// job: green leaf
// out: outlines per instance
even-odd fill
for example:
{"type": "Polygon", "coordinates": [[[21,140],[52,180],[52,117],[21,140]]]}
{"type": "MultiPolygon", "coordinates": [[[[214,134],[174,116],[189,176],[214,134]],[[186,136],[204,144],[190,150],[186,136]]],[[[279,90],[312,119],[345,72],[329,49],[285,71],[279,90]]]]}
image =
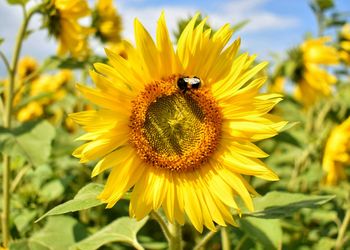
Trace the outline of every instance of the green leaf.
{"type": "Polygon", "coordinates": [[[283,192],[273,191],[262,197],[255,198],[254,201],[255,208],[255,212],[248,213],[244,213],[245,216],[249,216],[253,217],[270,219],[277,218],[285,217],[290,215],[294,212],[302,208],[313,208],[324,204],[334,198],[336,196],[329,195],[325,196],[309,195],[294,193],[289,193],[283,192]]]}
{"type": "Polygon", "coordinates": [[[143,240],[141,239],[139,240],[142,242],[142,246],[147,249],[158,250],[158,249],[161,250],[168,249],[168,243],[164,242],[143,242],[143,240]]]}
{"type": "Polygon", "coordinates": [[[24,5],[29,1],[27,0],[7,0],[8,3],[12,5],[21,4],[19,5],[24,5]]]}
{"type": "Polygon", "coordinates": [[[33,241],[29,239],[22,239],[22,240],[10,242],[9,250],[51,250],[49,247],[37,242],[33,241]]]}
{"type": "Polygon", "coordinates": [[[96,198],[98,195],[103,189],[103,185],[98,184],[94,183],[90,183],[82,188],[73,199],[57,206],[46,213],[35,222],[37,222],[48,216],[54,215],[58,215],[81,210],[86,209],[97,206],[103,204],[101,201],[96,198]]]}
{"type": "Polygon", "coordinates": [[[4,42],[4,38],[0,37],[0,45],[4,42]]]}
{"type": "Polygon", "coordinates": [[[314,0],[315,4],[318,6],[321,11],[324,11],[334,7],[334,3],[333,0],[314,0]]]}
{"type": "Polygon", "coordinates": [[[41,198],[47,202],[57,199],[59,197],[64,194],[65,188],[62,182],[63,181],[57,180],[59,179],[55,179],[45,184],[42,188],[40,194],[39,194],[41,198]]]}
{"type": "Polygon", "coordinates": [[[83,225],[79,223],[76,219],[68,216],[56,216],[54,217],[50,217],[47,223],[42,230],[34,234],[30,239],[30,241],[37,242],[47,247],[51,250],[67,250],[69,246],[71,246],[75,243],[81,240],[87,236],[87,232],[83,225]]]}
{"type": "Polygon", "coordinates": [[[284,142],[300,148],[301,146],[301,144],[291,133],[287,132],[281,132],[281,133],[277,135],[274,139],[278,141],[279,142],[284,142]]]}
{"type": "Polygon", "coordinates": [[[322,237],[317,243],[313,249],[315,249],[330,250],[335,249],[336,241],[337,240],[327,237],[322,237]]]}
{"type": "Polygon", "coordinates": [[[131,245],[137,249],[143,249],[141,245],[138,243],[136,235],[139,230],[143,227],[146,222],[148,218],[147,217],[140,221],[137,221],[128,217],[123,217],[116,220],[102,229],[96,233],[81,241],[74,245],[69,249],[74,250],[93,250],[98,249],[102,246],[109,243],[114,242],[123,242],[131,245]]]}
{"type": "Polygon", "coordinates": [[[244,218],[239,221],[240,225],[240,229],[246,233],[250,237],[254,240],[256,240],[262,244],[266,249],[279,249],[282,244],[282,231],[281,224],[279,219],[272,219],[250,218],[244,218]]]}
{"type": "Polygon", "coordinates": [[[337,220],[338,219],[337,216],[338,216],[336,211],[332,210],[329,210],[323,209],[321,210],[314,210],[308,211],[307,216],[308,217],[304,220],[307,222],[311,224],[313,220],[314,221],[318,221],[316,222],[321,225],[326,225],[327,223],[331,223],[337,220]]]}
{"type": "Polygon", "coordinates": [[[287,131],[288,130],[298,125],[300,125],[300,122],[298,121],[294,122],[288,122],[279,132],[287,131]]]}
{"type": "Polygon", "coordinates": [[[55,135],[55,129],[49,122],[45,121],[38,121],[25,123],[18,127],[12,130],[8,130],[4,128],[0,128],[0,151],[5,152],[13,156],[21,155],[26,157],[26,158],[32,165],[37,166],[45,163],[48,159],[51,153],[51,143],[55,135]]]}
{"type": "Polygon", "coordinates": [[[19,215],[18,215],[14,218],[14,222],[18,231],[20,232],[24,232],[24,230],[28,227],[29,223],[32,225],[32,223],[37,215],[37,213],[35,210],[23,209],[19,215]]]}
{"type": "Polygon", "coordinates": [[[54,174],[52,166],[48,164],[44,164],[37,167],[27,174],[28,179],[32,180],[31,181],[31,185],[37,190],[41,190],[42,185],[49,180],[53,178],[54,174]]]}

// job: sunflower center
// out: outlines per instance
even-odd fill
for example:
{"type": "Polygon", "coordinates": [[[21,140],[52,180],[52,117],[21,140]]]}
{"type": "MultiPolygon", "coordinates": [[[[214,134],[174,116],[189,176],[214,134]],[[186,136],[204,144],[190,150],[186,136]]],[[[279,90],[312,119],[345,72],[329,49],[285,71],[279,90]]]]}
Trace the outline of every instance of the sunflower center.
{"type": "Polygon", "coordinates": [[[61,21],[61,15],[59,10],[57,9],[52,5],[51,5],[47,11],[48,15],[44,17],[46,18],[44,20],[45,26],[49,27],[48,28],[49,34],[54,37],[57,38],[60,36],[61,28],[61,24],[60,19],[61,21]]]}
{"type": "Polygon", "coordinates": [[[143,92],[134,100],[130,124],[131,131],[130,138],[131,143],[135,146],[140,157],[152,166],[162,168],[179,171],[195,169],[208,160],[217,147],[221,129],[221,116],[220,111],[214,99],[207,88],[203,87],[198,89],[191,89],[185,92],[185,93],[178,88],[176,82],[178,77],[174,76],[167,79],[148,84],[143,92]]]}
{"type": "Polygon", "coordinates": [[[202,137],[203,129],[204,114],[199,105],[188,95],[184,95],[176,92],[175,94],[158,98],[157,101],[149,105],[146,115],[144,126],[145,135],[150,145],[156,152],[170,156],[184,155],[188,152],[192,150],[194,145],[200,143],[202,137]]]}

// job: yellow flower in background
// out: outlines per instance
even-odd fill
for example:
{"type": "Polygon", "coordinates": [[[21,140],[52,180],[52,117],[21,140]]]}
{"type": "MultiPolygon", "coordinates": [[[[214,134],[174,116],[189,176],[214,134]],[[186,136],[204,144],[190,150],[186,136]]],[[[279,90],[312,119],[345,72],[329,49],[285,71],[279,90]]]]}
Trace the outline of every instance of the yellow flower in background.
{"type": "MultiPolygon", "coordinates": [[[[30,76],[39,69],[39,67],[38,63],[34,58],[27,56],[25,56],[19,60],[17,72],[19,79],[20,80],[16,82],[15,90],[16,88],[16,93],[13,102],[14,105],[17,105],[21,100],[26,91],[31,86],[24,86],[23,80],[30,76]]],[[[32,81],[38,78],[37,74],[35,77],[31,77],[31,81],[32,81]]]]}
{"type": "Polygon", "coordinates": [[[88,54],[89,50],[87,40],[87,36],[93,31],[89,28],[83,27],[79,24],[78,19],[90,15],[90,10],[88,4],[86,0],[52,0],[52,5],[49,11],[48,24],[50,34],[55,36],[59,43],[57,52],[59,56],[64,56],[69,52],[72,56],[77,58],[84,57],[88,54]]]}
{"type": "Polygon", "coordinates": [[[284,88],[286,80],[285,77],[281,76],[277,76],[273,81],[271,84],[269,91],[271,92],[278,93],[282,93],[284,92],[284,88]]]}
{"type": "Polygon", "coordinates": [[[63,86],[73,79],[73,73],[69,70],[63,70],[54,75],[43,75],[39,77],[31,83],[29,93],[29,97],[34,98],[34,100],[18,111],[17,119],[22,122],[34,119],[40,117],[44,112],[44,108],[48,105],[56,101],[61,100],[65,96],[67,92],[63,86]]]}
{"type": "Polygon", "coordinates": [[[124,59],[128,59],[127,51],[127,47],[128,47],[132,46],[126,41],[122,41],[118,43],[115,43],[109,44],[108,49],[113,52],[113,53],[118,55],[124,58],[124,59]]]}
{"type": "Polygon", "coordinates": [[[21,109],[19,111],[17,114],[17,120],[21,122],[23,122],[35,119],[39,117],[43,114],[43,105],[40,103],[36,101],[33,101],[31,102],[21,109]]]}
{"type": "Polygon", "coordinates": [[[341,37],[345,40],[346,40],[350,41],[350,23],[346,23],[342,28],[341,33],[341,37]]]}
{"type": "MultiPolygon", "coordinates": [[[[33,58],[28,56],[23,56],[25,57],[20,58],[17,68],[17,74],[14,88],[15,96],[14,94],[13,105],[15,106],[20,103],[20,102],[23,98],[23,97],[30,86],[30,82],[25,87],[24,82],[26,78],[32,75],[33,76],[32,73],[36,72],[39,68],[38,62],[33,58]]],[[[9,81],[6,79],[3,80],[3,85],[4,87],[8,85],[9,81]]],[[[39,76],[35,76],[35,77],[31,77],[31,81],[35,80],[39,76]]],[[[4,93],[5,97],[6,99],[6,92],[4,93]]]]}
{"type": "Polygon", "coordinates": [[[17,73],[20,78],[23,79],[29,76],[33,73],[38,70],[38,65],[37,61],[34,58],[27,56],[25,57],[24,57],[19,60],[17,73]]]}
{"type": "Polygon", "coordinates": [[[93,16],[93,26],[97,28],[96,36],[100,38],[103,42],[114,43],[120,42],[121,40],[122,20],[115,7],[112,0],[98,0],[96,5],[96,9],[93,16]]]}
{"type": "Polygon", "coordinates": [[[346,23],[342,28],[340,34],[340,50],[339,52],[341,60],[345,63],[349,65],[350,65],[350,23],[346,23]]]}
{"type": "Polygon", "coordinates": [[[235,224],[231,210],[242,211],[236,201],[237,196],[241,197],[248,209],[253,210],[251,194],[257,194],[242,175],[254,176],[271,181],[278,180],[278,176],[259,159],[268,156],[253,142],[275,136],[286,123],[275,116],[267,113],[282,99],[280,94],[261,94],[260,90],[267,77],[255,77],[268,63],[264,62],[252,67],[255,57],[250,57],[247,53],[236,55],[240,45],[240,39],[227,46],[233,33],[229,25],[225,25],[212,35],[210,29],[203,30],[206,19],[195,28],[197,15],[191,20],[181,35],[175,52],[170,37],[162,14],[158,22],[156,44],[138,19],[134,22],[136,46],[127,47],[128,60],[110,50],[106,50],[110,65],[95,62],[91,76],[96,84],[96,88],[79,85],[79,89],[84,96],[100,107],[100,109],[71,114],[71,118],[88,132],[78,139],[88,141],[74,151],[73,155],[80,158],[81,163],[98,160],[91,176],[96,176],[109,168],[111,171],[103,191],[98,198],[107,203],[108,208],[113,207],[133,186],[130,203],[130,215],[140,220],[153,210],[157,210],[162,207],[170,222],[184,223],[186,214],[191,222],[198,231],[202,232],[203,225],[211,230],[215,230],[214,222],[220,225],[235,224]]]}
{"type": "Polygon", "coordinates": [[[319,98],[329,96],[331,95],[331,86],[336,83],[337,80],[335,76],[327,72],[321,65],[333,65],[338,63],[338,55],[337,50],[333,47],[324,44],[330,40],[326,36],[321,38],[307,40],[302,44],[300,49],[302,54],[302,58],[301,67],[298,78],[298,85],[295,92],[296,98],[300,100],[306,107],[313,105],[319,98]]]}
{"type": "Polygon", "coordinates": [[[67,117],[64,122],[64,124],[66,128],[69,131],[67,132],[73,133],[77,130],[77,126],[75,122],[74,124],[74,121],[69,117],[67,117]]]}
{"type": "Polygon", "coordinates": [[[44,97],[39,100],[43,104],[47,104],[56,100],[62,99],[65,95],[66,94],[66,90],[61,87],[64,85],[68,82],[72,80],[73,76],[72,72],[69,70],[63,70],[61,71],[55,75],[45,75],[41,77],[36,81],[34,81],[31,87],[30,96],[46,95],[44,94],[49,95],[48,97],[44,97]]]}
{"type": "Polygon", "coordinates": [[[335,127],[331,132],[326,144],[324,153],[323,162],[323,169],[326,173],[325,182],[328,185],[334,185],[338,183],[341,179],[346,179],[346,175],[344,167],[349,166],[350,162],[350,117],[341,124],[335,127]]]}

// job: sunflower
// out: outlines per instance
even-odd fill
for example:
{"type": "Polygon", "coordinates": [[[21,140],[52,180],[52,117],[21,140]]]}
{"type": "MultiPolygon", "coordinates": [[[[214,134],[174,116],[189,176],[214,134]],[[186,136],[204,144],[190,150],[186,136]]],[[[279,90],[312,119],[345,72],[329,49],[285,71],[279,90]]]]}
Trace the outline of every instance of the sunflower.
{"type": "Polygon", "coordinates": [[[23,122],[35,119],[43,115],[43,105],[40,103],[36,101],[32,101],[24,107],[18,111],[17,118],[18,121],[23,122]]]}
{"type": "Polygon", "coordinates": [[[329,73],[319,65],[333,65],[338,63],[338,54],[336,49],[330,46],[325,45],[330,39],[326,37],[321,37],[323,38],[311,39],[304,42],[301,46],[298,55],[302,59],[296,71],[296,75],[294,80],[298,83],[295,94],[297,99],[298,99],[307,107],[313,105],[319,98],[329,96],[331,95],[331,85],[335,84],[337,80],[335,76],[329,73]]]}
{"type": "Polygon", "coordinates": [[[87,54],[89,50],[87,40],[87,36],[93,31],[90,28],[82,27],[77,20],[90,14],[90,11],[86,0],[52,0],[48,8],[47,12],[48,14],[46,22],[49,30],[50,35],[52,35],[57,39],[59,43],[57,51],[58,55],[63,56],[70,52],[72,56],[78,58],[83,57],[87,54]]]}
{"type": "Polygon", "coordinates": [[[344,63],[350,65],[350,23],[348,23],[344,25],[341,30],[339,39],[340,47],[340,52],[339,50],[340,57],[344,63]]]}
{"type": "Polygon", "coordinates": [[[130,46],[132,46],[126,41],[120,41],[122,42],[114,43],[109,44],[108,49],[114,53],[119,55],[125,59],[129,58],[128,57],[127,52],[127,47],[130,46]]]}
{"type": "Polygon", "coordinates": [[[34,81],[31,87],[30,94],[33,97],[41,95],[43,96],[46,95],[49,97],[45,97],[39,99],[42,104],[48,104],[61,99],[66,95],[66,90],[63,88],[65,84],[72,80],[73,75],[71,71],[69,70],[63,70],[54,75],[44,75],[40,77],[37,81],[34,81]]]}
{"type": "Polygon", "coordinates": [[[82,126],[88,132],[78,139],[88,141],[72,153],[83,163],[94,160],[99,160],[92,172],[93,177],[108,169],[111,170],[104,189],[98,197],[111,208],[133,187],[130,202],[129,211],[131,216],[139,220],[152,211],[161,208],[171,223],[184,224],[186,215],[197,230],[202,232],[203,225],[211,230],[215,230],[214,222],[220,225],[235,224],[231,211],[233,209],[240,213],[241,209],[237,202],[237,196],[241,197],[248,209],[253,210],[251,194],[256,194],[255,190],[246,180],[243,175],[249,175],[272,181],[278,180],[278,176],[259,159],[268,156],[252,142],[275,136],[286,123],[275,116],[267,113],[282,99],[280,94],[261,94],[259,91],[267,77],[254,78],[268,63],[263,62],[253,67],[254,57],[247,54],[236,55],[240,45],[240,39],[228,45],[233,33],[229,25],[225,25],[212,35],[210,29],[203,31],[206,19],[195,27],[197,15],[191,20],[181,35],[175,52],[162,14],[158,22],[156,44],[139,20],[134,21],[136,46],[127,47],[128,60],[106,49],[110,65],[99,63],[94,64],[95,71],[91,71],[91,76],[96,84],[95,88],[79,85],[79,89],[84,96],[102,108],[73,114],[72,119],[82,126]]]}
{"type": "Polygon", "coordinates": [[[38,70],[38,64],[36,60],[34,58],[26,56],[28,57],[22,57],[18,64],[18,70],[17,72],[20,79],[25,79],[36,71],[38,70]]]}
{"type": "Polygon", "coordinates": [[[122,25],[121,18],[113,4],[112,0],[98,0],[96,5],[96,9],[93,15],[93,26],[97,28],[96,36],[100,38],[102,42],[117,43],[121,41],[121,35],[122,25]]]}
{"type": "MultiPolygon", "coordinates": [[[[37,79],[38,75],[34,73],[39,69],[38,63],[34,58],[27,56],[25,56],[19,60],[17,72],[17,76],[18,80],[15,84],[15,94],[13,102],[14,105],[17,105],[21,100],[26,91],[30,86],[31,85],[25,85],[25,83],[30,77],[32,81],[33,80],[37,79]]],[[[7,85],[7,80],[6,83],[7,85]]]]}
{"type": "Polygon", "coordinates": [[[324,153],[323,162],[323,169],[326,173],[325,182],[328,185],[334,185],[338,183],[341,179],[346,179],[346,175],[344,167],[350,165],[350,117],[341,124],[335,127],[331,132],[326,144],[324,153]]]}
{"type": "Polygon", "coordinates": [[[272,92],[279,93],[283,93],[284,91],[284,89],[286,81],[285,77],[281,76],[278,76],[274,78],[271,83],[269,87],[269,91],[272,92]]]}
{"type": "Polygon", "coordinates": [[[45,107],[50,104],[56,101],[63,99],[67,92],[64,86],[67,82],[71,81],[73,76],[72,72],[69,70],[63,70],[54,75],[43,75],[34,80],[30,86],[29,96],[35,100],[29,103],[18,111],[17,118],[18,120],[23,122],[37,118],[43,115],[45,107]]]}

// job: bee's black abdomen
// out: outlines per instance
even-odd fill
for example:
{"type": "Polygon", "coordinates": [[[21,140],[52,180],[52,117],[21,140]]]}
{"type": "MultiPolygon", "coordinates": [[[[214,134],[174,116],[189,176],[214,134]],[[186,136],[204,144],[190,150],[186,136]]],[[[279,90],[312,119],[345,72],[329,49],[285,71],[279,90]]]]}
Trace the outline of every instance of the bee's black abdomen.
{"type": "Polygon", "coordinates": [[[191,88],[198,89],[201,85],[201,81],[198,77],[194,76],[196,77],[192,77],[197,81],[193,81],[192,85],[191,83],[191,88]]]}
{"type": "Polygon", "coordinates": [[[187,83],[184,79],[184,77],[183,79],[182,77],[178,79],[177,84],[178,88],[183,92],[186,92],[187,88],[187,83]]]}

